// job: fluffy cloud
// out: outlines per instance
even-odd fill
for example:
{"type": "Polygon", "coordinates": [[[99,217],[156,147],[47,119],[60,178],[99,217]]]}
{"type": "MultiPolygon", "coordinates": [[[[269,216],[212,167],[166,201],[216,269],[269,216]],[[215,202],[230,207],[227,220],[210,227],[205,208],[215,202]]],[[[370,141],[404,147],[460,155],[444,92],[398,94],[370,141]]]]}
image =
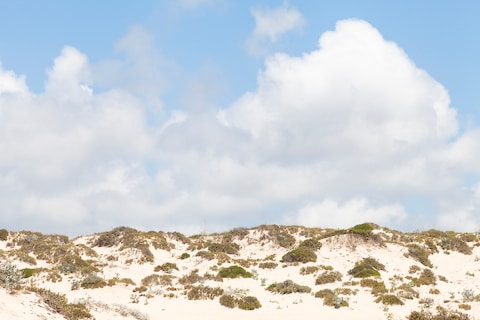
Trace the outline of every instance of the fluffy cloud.
{"type": "Polygon", "coordinates": [[[268,8],[261,9],[257,8],[252,9],[251,12],[255,20],[255,27],[251,35],[247,41],[247,49],[250,54],[255,55],[262,55],[266,53],[268,45],[277,42],[282,35],[292,30],[299,29],[306,23],[302,15],[298,10],[283,3],[280,7],[272,9],[268,8]]]}
{"type": "MultiPolygon", "coordinates": [[[[74,234],[103,230],[119,225],[128,225],[144,229],[175,229],[185,232],[214,231],[227,228],[265,223],[297,223],[313,226],[343,227],[366,221],[409,229],[418,228],[415,202],[426,202],[431,211],[422,213],[428,226],[465,230],[478,228],[479,195],[478,176],[479,129],[459,133],[455,110],[450,107],[447,90],[423,70],[419,69],[396,44],[385,40],[377,30],[362,20],[346,20],[338,23],[335,30],[322,34],[317,49],[301,56],[273,55],[266,59],[265,69],[259,73],[257,89],[240,97],[229,106],[217,111],[211,104],[206,109],[188,100],[185,109],[166,111],[166,117],[151,122],[151,97],[161,99],[149,82],[153,79],[163,79],[162,62],[145,30],[133,28],[118,44],[118,49],[125,53],[124,60],[91,66],[85,55],[72,47],[64,48],[48,73],[45,92],[37,96],[29,92],[23,77],[0,69],[0,150],[9,150],[0,154],[0,198],[5,226],[11,229],[28,229],[74,234]],[[127,82],[132,75],[139,83],[127,82]]],[[[193,81],[192,92],[199,86],[193,81]]]]}

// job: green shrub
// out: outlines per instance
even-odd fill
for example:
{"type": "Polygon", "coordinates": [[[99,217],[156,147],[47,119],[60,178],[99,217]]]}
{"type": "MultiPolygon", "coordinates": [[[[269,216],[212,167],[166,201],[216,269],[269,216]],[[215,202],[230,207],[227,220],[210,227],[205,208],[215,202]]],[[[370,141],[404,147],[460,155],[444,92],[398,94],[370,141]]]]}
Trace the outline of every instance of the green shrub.
{"type": "Polygon", "coordinates": [[[364,235],[368,235],[374,230],[373,226],[369,223],[364,223],[355,226],[347,230],[351,231],[350,232],[359,234],[364,235]]]}
{"type": "Polygon", "coordinates": [[[186,252],[184,253],[180,256],[180,259],[183,260],[190,258],[190,254],[186,252]]]}
{"type": "Polygon", "coordinates": [[[397,296],[389,294],[385,294],[387,295],[381,295],[376,299],[375,300],[376,303],[382,303],[385,305],[404,305],[403,301],[398,298],[397,296]]]}
{"type": "Polygon", "coordinates": [[[6,241],[8,238],[9,232],[5,229],[0,229],[0,241],[6,241]]]}
{"type": "Polygon", "coordinates": [[[23,278],[28,278],[32,276],[37,272],[39,271],[36,269],[29,268],[25,268],[20,270],[22,272],[23,278]]]}
{"type": "Polygon", "coordinates": [[[369,257],[360,261],[355,264],[354,268],[348,271],[348,274],[358,278],[363,278],[373,276],[380,276],[380,274],[378,270],[385,270],[385,266],[376,260],[376,259],[369,257]]]}
{"type": "Polygon", "coordinates": [[[277,283],[273,283],[265,289],[274,293],[282,294],[303,293],[309,293],[311,292],[311,288],[307,286],[301,285],[295,283],[291,280],[286,280],[283,282],[277,283]]]}
{"type": "Polygon", "coordinates": [[[240,277],[245,278],[249,278],[253,277],[253,275],[245,270],[245,269],[239,266],[232,266],[225,268],[221,268],[218,274],[221,278],[236,278],[240,277]]]}
{"type": "Polygon", "coordinates": [[[316,285],[320,285],[328,283],[332,283],[337,281],[341,281],[342,279],[342,275],[340,272],[336,271],[325,271],[316,278],[315,283],[316,285]]]}
{"type": "Polygon", "coordinates": [[[262,305],[261,304],[257,298],[253,296],[244,296],[246,297],[242,297],[237,300],[238,308],[244,310],[254,310],[260,308],[261,308],[262,305]]]}
{"type": "Polygon", "coordinates": [[[298,247],[298,248],[291,251],[287,253],[282,257],[281,262],[299,262],[303,263],[312,262],[316,262],[317,260],[317,256],[310,248],[304,247],[298,247]]]}

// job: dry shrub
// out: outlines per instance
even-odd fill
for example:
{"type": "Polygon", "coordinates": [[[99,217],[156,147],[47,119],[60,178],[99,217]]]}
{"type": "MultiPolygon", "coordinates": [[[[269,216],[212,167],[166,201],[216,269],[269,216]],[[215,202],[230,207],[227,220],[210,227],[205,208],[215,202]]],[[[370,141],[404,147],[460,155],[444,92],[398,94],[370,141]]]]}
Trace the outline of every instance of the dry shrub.
{"type": "Polygon", "coordinates": [[[273,283],[265,289],[274,293],[282,294],[303,293],[309,293],[311,292],[311,288],[307,286],[301,285],[295,283],[291,280],[285,280],[285,281],[278,283],[273,283]]]}
{"type": "Polygon", "coordinates": [[[187,297],[190,300],[208,300],[206,299],[212,300],[217,297],[222,295],[224,291],[219,287],[214,288],[206,286],[192,286],[188,288],[187,297]]]}
{"type": "Polygon", "coordinates": [[[332,283],[337,281],[341,281],[342,279],[342,275],[340,272],[336,271],[325,271],[316,278],[315,283],[316,285],[320,285],[328,283],[332,283]]]}

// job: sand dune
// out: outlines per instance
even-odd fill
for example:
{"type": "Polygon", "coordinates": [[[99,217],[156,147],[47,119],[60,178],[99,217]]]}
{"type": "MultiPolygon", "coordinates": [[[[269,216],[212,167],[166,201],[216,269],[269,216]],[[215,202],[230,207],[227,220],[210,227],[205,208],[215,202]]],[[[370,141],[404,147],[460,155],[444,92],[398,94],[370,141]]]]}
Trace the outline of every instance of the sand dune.
{"type": "Polygon", "coordinates": [[[145,232],[123,227],[102,233],[70,239],[64,236],[27,232],[9,232],[0,229],[0,319],[174,319],[295,319],[313,315],[329,319],[434,319],[433,315],[442,314],[444,319],[474,319],[480,317],[480,238],[475,234],[465,234],[432,230],[413,233],[404,233],[371,224],[364,224],[343,230],[279,226],[264,226],[248,229],[235,229],[226,233],[186,237],[179,233],[145,232]]]}

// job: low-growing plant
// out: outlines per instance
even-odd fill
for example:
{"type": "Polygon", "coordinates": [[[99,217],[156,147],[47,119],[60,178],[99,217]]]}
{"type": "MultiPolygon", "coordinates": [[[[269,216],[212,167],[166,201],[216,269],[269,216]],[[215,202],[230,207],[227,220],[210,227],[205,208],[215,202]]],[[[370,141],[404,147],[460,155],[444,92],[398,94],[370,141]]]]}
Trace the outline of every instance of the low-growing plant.
{"type": "Polygon", "coordinates": [[[191,271],[190,274],[186,275],[185,275],[178,280],[179,283],[183,285],[188,285],[193,284],[202,280],[202,278],[198,273],[198,269],[195,269],[191,271]]]}
{"type": "Polygon", "coordinates": [[[308,266],[306,267],[302,267],[300,270],[300,274],[302,275],[306,275],[313,274],[319,271],[319,267],[317,266],[308,266]]]}
{"type": "Polygon", "coordinates": [[[23,278],[28,278],[32,276],[37,272],[38,272],[38,269],[26,268],[20,270],[23,276],[23,278]]]}
{"type": "Polygon", "coordinates": [[[342,279],[342,275],[340,272],[336,271],[325,271],[316,278],[315,283],[316,285],[320,285],[328,283],[332,283],[337,281],[341,281],[342,279]]]}
{"type": "Polygon", "coordinates": [[[322,246],[321,242],[316,238],[312,238],[304,240],[300,243],[299,247],[306,247],[311,249],[315,251],[320,249],[322,246]]]}
{"type": "Polygon", "coordinates": [[[359,284],[363,287],[367,287],[371,288],[371,291],[372,295],[377,296],[388,292],[384,282],[382,281],[377,281],[370,278],[365,278],[367,279],[362,279],[359,284]]]}
{"type": "Polygon", "coordinates": [[[4,262],[0,262],[0,286],[5,288],[10,291],[17,289],[21,286],[23,275],[21,271],[17,267],[11,263],[7,261],[2,261],[4,262]]]}
{"type": "Polygon", "coordinates": [[[180,257],[181,260],[184,260],[190,258],[190,254],[186,252],[184,252],[180,257]]]}
{"type": "Polygon", "coordinates": [[[200,257],[206,260],[213,260],[215,258],[215,254],[212,254],[214,253],[207,251],[202,251],[204,250],[197,252],[196,256],[200,257]]]}
{"type": "Polygon", "coordinates": [[[418,278],[412,278],[411,281],[414,285],[418,287],[424,285],[435,285],[436,283],[436,277],[432,271],[430,270],[432,269],[425,268],[422,272],[418,278]]]}
{"type": "Polygon", "coordinates": [[[219,300],[220,304],[226,307],[231,308],[235,308],[236,306],[236,299],[233,295],[225,294],[219,298],[219,300]]]}
{"type": "Polygon", "coordinates": [[[253,296],[244,296],[246,297],[241,297],[237,299],[238,308],[244,310],[254,310],[260,308],[261,308],[262,305],[261,304],[257,298],[253,296]]]}
{"type": "Polygon", "coordinates": [[[433,314],[426,310],[417,311],[413,311],[407,316],[407,320],[469,320],[471,319],[469,315],[456,311],[447,310],[441,307],[437,307],[437,314],[433,314]]]}
{"type": "Polygon", "coordinates": [[[109,286],[113,286],[117,284],[123,284],[126,286],[131,285],[135,286],[136,285],[134,281],[132,279],[128,278],[112,278],[107,281],[107,285],[109,286]]]}
{"type": "Polygon", "coordinates": [[[65,295],[60,294],[52,292],[52,291],[40,288],[31,287],[27,289],[38,294],[43,302],[49,306],[53,311],[63,316],[69,320],[94,319],[85,305],[80,303],[74,304],[69,303],[65,295]]]}
{"type": "Polygon", "coordinates": [[[374,276],[380,276],[379,270],[385,270],[385,266],[379,262],[375,259],[370,257],[362,259],[355,264],[354,268],[348,271],[348,274],[352,275],[353,277],[362,278],[374,276]]]}
{"type": "Polygon", "coordinates": [[[277,268],[278,264],[278,263],[273,262],[269,261],[267,262],[263,262],[259,263],[258,267],[262,269],[273,269],[277,268]]]}
{"type": "Polygon", "coordinates": [[[285,281],[278,283],[273,283],[265,289],[274,293],[282,294],[303,293],[309,293],[311,292],[311,288],[307,286],[298,284],[293,282],[292,280],[285,280],[285,281]]]}
{"type": "Polygon", "coordinates": [[[291,251],[287,253],[282,257],[281,262],[299,262],[303,263],[312,262],[316,262],[317,260],[317,255],[310,248],[306,247],[298,247],[298,248],[291,251]]]}
{"type": "Polygon", "coordinates": [[[240,277],[245,278],[251,278],[254,276],[249,272],[248,272],[243,268],[239,266],[234,265],[226,268],[221,268],[219,271],[218,275],[222,278],[236,278],[240,277]]]}
{"type": "Polygon", "coordinates": [[[154,272],[162,271],[168,274],[172,273],[174,269],[175,270],[179,270],[176,264],[175,263],[167,262],[165,264],[159,265],[154,268],[154,272]]]}
{"type": "Polygon", "coordinates": [[[432,268],[433,266],[430,260],[429,259],[429,255],[430,253],[425,249],[416,244],[409,244],[408,247],[408,255],[425,266],[432,268]]]}
{"type": "Polygon", "coordinates": [[[238,254],[239,247],[238,244],[234,243],[213,243],[208,246],[208,250],[211,252],[216,253],[234,254],[238,254]]]}
{"type": "Polygon", "coordinates": [[[81,281],[80,286],[85,289],[89,289],[102,288],[106,286],[107,284],[107,282],[103,279],[94,274],[91,274],[86,277],[81,281]]]}
{"type": "Polygon", "coordinates": [[[386,295],[381,295],[375,299],[375,302],[378,303],[382,303],[385,305],[404,305],[404,303],[401,299],[394,295],[390,294],[384,294],[386,295]]]}
{"type": "Polygon", "coordinates": [[[409,273],[412,274],[413,274],[421,270],[421,268],[416,265],[411,265],[409,268],[409,273]]]}
{"type": "Polygon", "coordinates": [[[8,238],[9,232],[5,229],[0,229],[0,241],[6,241],[8,238]]]}
{"type": "Polygon", "coordinates": [[[206,286],[192,286],[188,288],[187,297],[190,300],[208,300],[206,299],[212,300],[217,297],[221,296],[223,294],[224,290],[219,287],[214,288],[206,286]]]}

